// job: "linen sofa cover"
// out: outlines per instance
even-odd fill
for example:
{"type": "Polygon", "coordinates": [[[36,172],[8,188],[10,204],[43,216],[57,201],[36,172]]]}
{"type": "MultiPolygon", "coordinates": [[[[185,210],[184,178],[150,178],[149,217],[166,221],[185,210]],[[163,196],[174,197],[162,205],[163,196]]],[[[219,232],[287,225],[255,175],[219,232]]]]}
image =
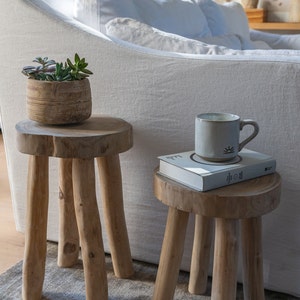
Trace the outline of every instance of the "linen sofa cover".
{"type": "MultiPolygon", "coordinates": [[[[94,74],[90,79],[93,99],[93,113],[100,113],[123,118],[132,124],[134,129],[134,147],[128,152],[121,154],[125,211],[132,254],[133,258],[158,263],[166,218],[167,208],[154,198],[152,187],[153,170],[158,164],[157,156],[194,149],[194,118],[199,112],[220,111],[235,113],[244,118],[254,118],[260,125],[260,134],[248,145],[251,149],[273,155],[277,161],[277,169],[283,179],[281,205],[273,212],[263,217],[264,277],[265,288],[300,296],[300,241],[299,237],[300,225],[299,209],[300,179],[300,123],[299,119],[300,105],[300,63],[299,56],[276,55],[276,51],[271,55],[196,55],[159,51],[123,42],[117,43],[99,32],[53,10],[42,1],[36,1],[38,8],[23,0],[7,1],[1,0],[0,23],[1,54],[3,75],[0,84],[0,105],[2,128],[7,158],[10,183],[17,230],[23,231],[26,207],[27,156],[17,152],[15,124],[26,117],[25,98],[26,79],[20,72],[22,67],[29,64],[33,58],[40,55],[61,60],[71,56],[76,52],[87,59],[94,74]]],[[[50,159],[50,201],[48,227],[48,239],[57,241],[58,237],[58,196],[57,159],[50,159]]],[[[189,269],[193,232],[193,218],[190,218],[182,266],[185,271],[189,269]]],[[[103,230],[105,250],[109,252],[106,234],[103,230]]],[[[101,203],[99,195],[99,208],[102,215],[101,203]]],[[[241,281],[241,267],[239,267],[239,278],[241,281]]]]}

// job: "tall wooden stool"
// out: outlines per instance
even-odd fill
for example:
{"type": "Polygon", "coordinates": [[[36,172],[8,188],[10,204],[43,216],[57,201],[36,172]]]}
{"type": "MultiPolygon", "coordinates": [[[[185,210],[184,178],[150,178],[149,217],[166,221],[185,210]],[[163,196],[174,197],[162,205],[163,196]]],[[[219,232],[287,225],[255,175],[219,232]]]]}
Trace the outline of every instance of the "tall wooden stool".
{"type": "Polygon", "coordinates": [[[133,273],[133,268],[124,214],[121,175],[119,159],[119,153],[126,151],[132,147],[132,128],[130,124],[120,119],[104,116],[94,116],[84,122],[79,124],[64,126],[45,126],[29,120],[22,121],[16,125],[18,150],[23,153],[30,154],[28,177],[26,234],[25,232],[25,250],[23,266],[23,300],[34,300],[41,299],[45,268],[48,206],[48,161],[50,156],[60,157],[60,194],[60,232],[58,254],[58,266],[69,267],[78,261],[79,243],[81,247],[85,278],[86,294],[86,299],[92,300],[99,299],[103,300],[108,298],[107,277],[105,267],[105,259],[100,222],[95,189],[95,181],[94,158],[97,158],[100,180],[105,222],[107,230],[115,275],[122,278],[130,277],[133,273]]]}
{"type": "Polygon", "coordinates": [[[154,192],[156,197],[169,207],[168,215],[153,298],[155,300],[169,300],[173,299],[183,252],[187,223],[190,212],[196,214],[195,221],[195,230],[189,284],[189,292],[196,294],[202,294],[206,291],[209,257],[211,244],[212,221],[215,217],[215,241],[213,275],[212,292],[211,299],[216,300],[236,300],[236,293],[238,246],[237,227],[239,219],[241,223],[241,233],[243,260],[244,284],[244,300],[264,300],[262,256],[262,249],[261,216],[271,211],[277,207],[280,201],[280,190],[281,182],[280,177],[277,173],[246,181],[206,192],[198,192],[165,177],[156,172],[154,176],[154,192]]]}

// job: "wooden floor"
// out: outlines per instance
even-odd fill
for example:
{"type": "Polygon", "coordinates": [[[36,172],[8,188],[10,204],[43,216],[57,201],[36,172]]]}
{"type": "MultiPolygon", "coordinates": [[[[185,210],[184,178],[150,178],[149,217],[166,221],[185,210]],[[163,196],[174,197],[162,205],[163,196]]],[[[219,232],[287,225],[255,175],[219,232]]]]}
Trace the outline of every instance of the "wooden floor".
{"type": "Polygon", "coordinates": [[[7,170],[2,134],[0,134],[0,274],[15,264],[19,261],[22,260],[24,247],[24,235],[16,231],[13,216],[9,185],[8,181],[7,170]]]}

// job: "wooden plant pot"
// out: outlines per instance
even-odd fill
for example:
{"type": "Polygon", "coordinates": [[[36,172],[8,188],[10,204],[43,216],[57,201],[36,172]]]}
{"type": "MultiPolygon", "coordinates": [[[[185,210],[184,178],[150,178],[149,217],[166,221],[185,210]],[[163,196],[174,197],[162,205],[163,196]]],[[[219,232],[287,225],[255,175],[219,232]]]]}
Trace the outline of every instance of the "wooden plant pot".
{"type": "Polygon", "coordinates": [[[45,124],[56,125],[69,124],[82,122],[90,117],[92,109],[92,101],[90,84],[88,79],[72,81],[56,82],[58,81],[43,81],[31,79],[27,79],[27,112],[29,119],[45,124]]]}

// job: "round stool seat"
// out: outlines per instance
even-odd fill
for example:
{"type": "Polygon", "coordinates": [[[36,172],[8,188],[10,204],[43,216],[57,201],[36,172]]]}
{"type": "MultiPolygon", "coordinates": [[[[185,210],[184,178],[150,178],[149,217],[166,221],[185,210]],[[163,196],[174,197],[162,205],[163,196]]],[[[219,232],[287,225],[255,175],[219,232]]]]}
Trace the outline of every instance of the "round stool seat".
{"type": "Polygon", "coordinates": [[[249,218],[263,215],[275,209],[278,205],[280,201],[280,185],[281,181],[278,173],[253,179],[228,186],[205,192],[199,192],[163,176],[156,172],[154,178],[154,194],[161,202],[167,205],[178,209],[184,211],[202,215],[208,217],[215,217],[237,219],[249,218]]]}
{"type": "Polygon", "coordinates": [[[133,144],[132,133],[132,126],[124,120],[107,116],[95,115],[81,123],[62,126],[43,125],[34,121],[26,120],[20,122],[15,126],[18,134],[17,139],[18,150],[23,153],[34,155],[41,155],[65,158],[93,158],[121,153],[131,148],[133,144]]]}

